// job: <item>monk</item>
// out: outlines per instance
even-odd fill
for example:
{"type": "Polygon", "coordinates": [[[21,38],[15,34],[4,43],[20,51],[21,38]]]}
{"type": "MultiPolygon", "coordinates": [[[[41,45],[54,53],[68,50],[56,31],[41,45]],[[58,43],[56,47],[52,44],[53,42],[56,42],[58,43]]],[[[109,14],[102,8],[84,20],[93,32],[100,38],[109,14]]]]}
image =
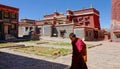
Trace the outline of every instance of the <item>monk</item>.
{"type": "Polygon", "coordinates": [[[83,52],[83,49],[86,48],[86,44],[79,38],[78,39],[74,33],[70,33],[69,37],[71,40],[72,47],[73,51],[72,56],[72,61],[70,69],[88,69],[85,61],[84,62],[84,58],[82,56],[83,52]]]}

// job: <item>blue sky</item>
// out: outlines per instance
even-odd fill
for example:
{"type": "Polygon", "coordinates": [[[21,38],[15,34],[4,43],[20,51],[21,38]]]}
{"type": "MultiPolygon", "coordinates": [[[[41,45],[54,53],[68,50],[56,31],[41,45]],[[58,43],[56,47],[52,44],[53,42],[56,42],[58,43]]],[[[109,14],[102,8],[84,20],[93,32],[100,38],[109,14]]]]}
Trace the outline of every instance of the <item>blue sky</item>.
{"type": "Polygon", "coordinates": [[[35,19],[43,19],[43,15],[47,13],[47,14],[51,14],[52,13],[56,10],[59,12],[64,13],[66,13],[66,9],[68,8],[72,10],[78,10],[84,8],[89,8],[91,4],[92,4],[95,9],[99,10],[100,14],[100,19],[101,27],[104,28],[110,28],[111,12],[111,0],[0,0],[0,4],[2,4],[10,6],[16,7],[20,9],[19,13],[19,17],[20,19],[24,18],[35,19]]]}

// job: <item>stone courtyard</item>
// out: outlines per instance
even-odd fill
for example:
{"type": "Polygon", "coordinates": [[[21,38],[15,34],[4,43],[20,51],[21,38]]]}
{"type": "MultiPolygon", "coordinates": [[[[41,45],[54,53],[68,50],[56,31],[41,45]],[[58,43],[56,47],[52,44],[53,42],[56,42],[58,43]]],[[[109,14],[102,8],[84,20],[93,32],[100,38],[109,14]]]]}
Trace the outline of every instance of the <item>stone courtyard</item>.
{"type": "MultiPolygon", "coordinates": [[[[0,51],[0,69],[69,69],[71,62],[71,57],[72,55],[70,54],[65,56],[61,56],[55,59],[52,59],[47,57],[34,55],[32,54],[23,53],[14,51],[9,48],[1,48],[0,51]]],[[[119,54],[120,50],[119,51],[120,47],[120,43],[115,42],[103,41],[94,41],[90,42],[85,42],[93,45],[95,46],[88,49],[88,59],[87,64],[89,69],[120,69],[120,52],[119,54]]],[[[62,42],[70,42],[70,40],[66,38],[65,39],[57,38],[42,37],[41,41],[42,40],[47,40],[60,42],[64,41],[62,42]]],[[[71,49],[71,45],[69,48],[71,49]]]]}

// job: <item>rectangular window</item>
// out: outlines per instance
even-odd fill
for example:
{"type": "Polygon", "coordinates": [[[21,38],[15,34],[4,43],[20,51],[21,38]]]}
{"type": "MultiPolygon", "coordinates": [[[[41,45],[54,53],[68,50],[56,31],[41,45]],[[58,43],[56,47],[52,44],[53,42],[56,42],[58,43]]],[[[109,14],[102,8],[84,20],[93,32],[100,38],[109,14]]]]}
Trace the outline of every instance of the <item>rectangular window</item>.
{"type": "Polygon", "coordinates": [[[86,37],[88,37],[88,31],[86,31],[86,37]]]}
{"type": "Polygon", "coordinates": [[[7,18],[9,18],[9,14],[11,14],[7,11],[4,12],[4,17],[7,18]]]}
{"type": "Polygon", "coordinates": [[[16,14],[15,13],[11,13],[11,18],[15,19],[16,18],[16,14]]]}
{"type": "Polygon", "coordinates": [[[79,17],[79,21],[82,21],[83,20],[82,16],[80,19],[79,17]]]}
{"type": "Polygon", "coordinates": [[[50,23],[46,22],[44,24],[46,25],[50,23]]]}
{"type": "Polygon", "coordinates": [[[30,27],[30,31],[34,30],[33,29],[33,27],[30,27]]]}
{"type": "Polygon", "coordinates": [[[11,13],[11,18],[13,19],[17,19],[18,15],[17,13],[11,13]]]}
{"type": "Polygon", "coordinates": [[[0,11],[0,19],[2,19],[2,11],[0,11]]]}
{"type": "Polygon", "coordinates": [[[80,26],[83,25],[82,21],[81,23],[80,21],[80,26]]]}
{"type": "Polygon", "coordinates": [[[25,31],[29,30],[28,29],[28,27],[25,27],[25,31]]]}
{"type": "Polygon", "coordinates": [[[78,22],[78,21],[75,17],[73,20],[74,22],[78,22]]]}
{"type": "Polygon", "coordinates": [[[116,37],[119,38],[120,38],[120,34],[118,33],[116,33],[116,37]]]}
{"type": "Polygon", "coordinates": [[[84,21],[88,21],[89,19],[89,17],[87,15],[84,19],[86,20],[84,21]]]}
{"type": "Polygon", "coordinates": [[[16,29],[16,25],[14,24],[11,25],[12,29],[16,29]]]}
{"type": "Polygon", "coordinates": [[[89,22],[85,22],[85,26],[89,26],[89,22]]]}

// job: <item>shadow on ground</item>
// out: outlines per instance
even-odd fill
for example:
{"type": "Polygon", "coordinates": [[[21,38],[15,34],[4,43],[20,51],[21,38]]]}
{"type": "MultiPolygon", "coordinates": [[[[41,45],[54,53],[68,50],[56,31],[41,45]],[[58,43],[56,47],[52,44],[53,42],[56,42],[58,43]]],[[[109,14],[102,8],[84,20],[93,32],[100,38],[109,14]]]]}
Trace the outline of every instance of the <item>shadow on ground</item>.
{"type": "Polygon", "coordinates": [[[47,61],[43,60],[30,58],[22,56],[12,54],[3,52],[0,52],[0,69],[64,69],[69,66],[57,63],[47,61]]]}

